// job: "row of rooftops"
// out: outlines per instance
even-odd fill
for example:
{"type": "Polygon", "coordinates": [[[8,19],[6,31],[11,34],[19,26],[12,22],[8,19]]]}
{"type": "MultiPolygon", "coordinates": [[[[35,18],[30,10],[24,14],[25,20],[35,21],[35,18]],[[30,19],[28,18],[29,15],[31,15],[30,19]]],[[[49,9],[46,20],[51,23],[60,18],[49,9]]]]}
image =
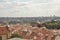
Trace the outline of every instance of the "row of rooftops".
{"type": "Polygon", "coordinates": [[[0,35],[3,35],[8,33],[9,31],[10,30],[5,27],[0,27],[0,35]]]}
{"type": "Polygon", "coordinates": [[[13,24],[9,25],[0,25],[0,35],[3,35],[8,33],[9,32],[13,32],[14,30],[14,32],[22,34],[23,37],[24,34],[23,31],[28,31],[27,34],[25,34],[24,38],[25,36],[25,38],[30,36],[35,33],[36,34],[39,36],[40,34],[43,35],[43,34],[48,35],[48,34],[55,35],[60,35],[60,28],[59,30],[53,29],[55,30],[51,29],[47,29],[44,27],[38,28],[40,27],[33,27],[29,24],[13,24]],[[8,27],[9,26],[11,27],[8,27]],[[18,29],[20,30],[17,30],[18,29]],[[15,32],[15,30],[16,30],[16,31],[15,32]]]}

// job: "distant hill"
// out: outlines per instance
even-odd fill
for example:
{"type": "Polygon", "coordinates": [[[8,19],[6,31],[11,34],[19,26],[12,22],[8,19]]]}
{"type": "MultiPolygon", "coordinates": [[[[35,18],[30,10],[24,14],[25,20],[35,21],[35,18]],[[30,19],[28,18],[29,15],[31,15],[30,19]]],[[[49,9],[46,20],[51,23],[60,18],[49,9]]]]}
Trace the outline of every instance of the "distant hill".
{"type": "Polygon", "coordinates": [[[41,21],[49,21],[53,20],[60,21],[60,17],[0,17],[0,22],[24,22],[22,23],[26,22],[30,22],[41,21]]]}

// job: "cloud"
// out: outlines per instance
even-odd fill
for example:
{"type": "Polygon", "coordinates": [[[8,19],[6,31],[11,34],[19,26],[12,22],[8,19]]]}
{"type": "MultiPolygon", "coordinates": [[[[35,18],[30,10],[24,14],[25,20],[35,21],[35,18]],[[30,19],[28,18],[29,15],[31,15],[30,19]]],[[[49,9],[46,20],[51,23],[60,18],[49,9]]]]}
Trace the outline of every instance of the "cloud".
{"type": "Polygon", "coordinates": [[[60,0],[0,0],[0,13],[1,15],[0,16],[9,16],[9,17],[14,16],[18,17],[23,16],[45,16],[54,15],[58,15],[59,17],[60,10],[59,12],[60,8],[60,0]],[[5,14],[6,15],[4,15],[4,14],[5,14]]]}
{"type": "Polygon", "coordinates": [[[20,2],[28,2],[33,0],[20,0],[20,2]]]}

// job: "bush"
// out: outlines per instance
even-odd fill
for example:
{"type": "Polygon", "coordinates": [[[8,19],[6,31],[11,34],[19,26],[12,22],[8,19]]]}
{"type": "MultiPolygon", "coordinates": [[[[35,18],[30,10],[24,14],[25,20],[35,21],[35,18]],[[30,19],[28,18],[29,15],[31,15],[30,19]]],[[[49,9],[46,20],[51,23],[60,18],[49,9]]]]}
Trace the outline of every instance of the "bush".
{"type": "Polygon", "coordinates": [[[24,38],[20,35],[16,34],[12,34],[11,38],[16,38],[14,37],[20,38],[24,38]]]}

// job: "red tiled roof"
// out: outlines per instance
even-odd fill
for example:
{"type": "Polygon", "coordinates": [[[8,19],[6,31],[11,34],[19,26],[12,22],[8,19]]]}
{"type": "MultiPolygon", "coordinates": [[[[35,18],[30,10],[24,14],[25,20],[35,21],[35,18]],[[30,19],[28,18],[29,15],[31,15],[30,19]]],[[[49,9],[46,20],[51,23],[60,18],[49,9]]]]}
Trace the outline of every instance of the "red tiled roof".
{"type": "Polygon", "coordinates": [[[8,33],[8,29],[5,27],[0,27],[0,35],[3,35],[8,33]]]}
{"type": "Polygon", "coordinates": [[[40,31],[38,27],[34,27],[32,31],[33,32],[38,33],[40,31]]]}

